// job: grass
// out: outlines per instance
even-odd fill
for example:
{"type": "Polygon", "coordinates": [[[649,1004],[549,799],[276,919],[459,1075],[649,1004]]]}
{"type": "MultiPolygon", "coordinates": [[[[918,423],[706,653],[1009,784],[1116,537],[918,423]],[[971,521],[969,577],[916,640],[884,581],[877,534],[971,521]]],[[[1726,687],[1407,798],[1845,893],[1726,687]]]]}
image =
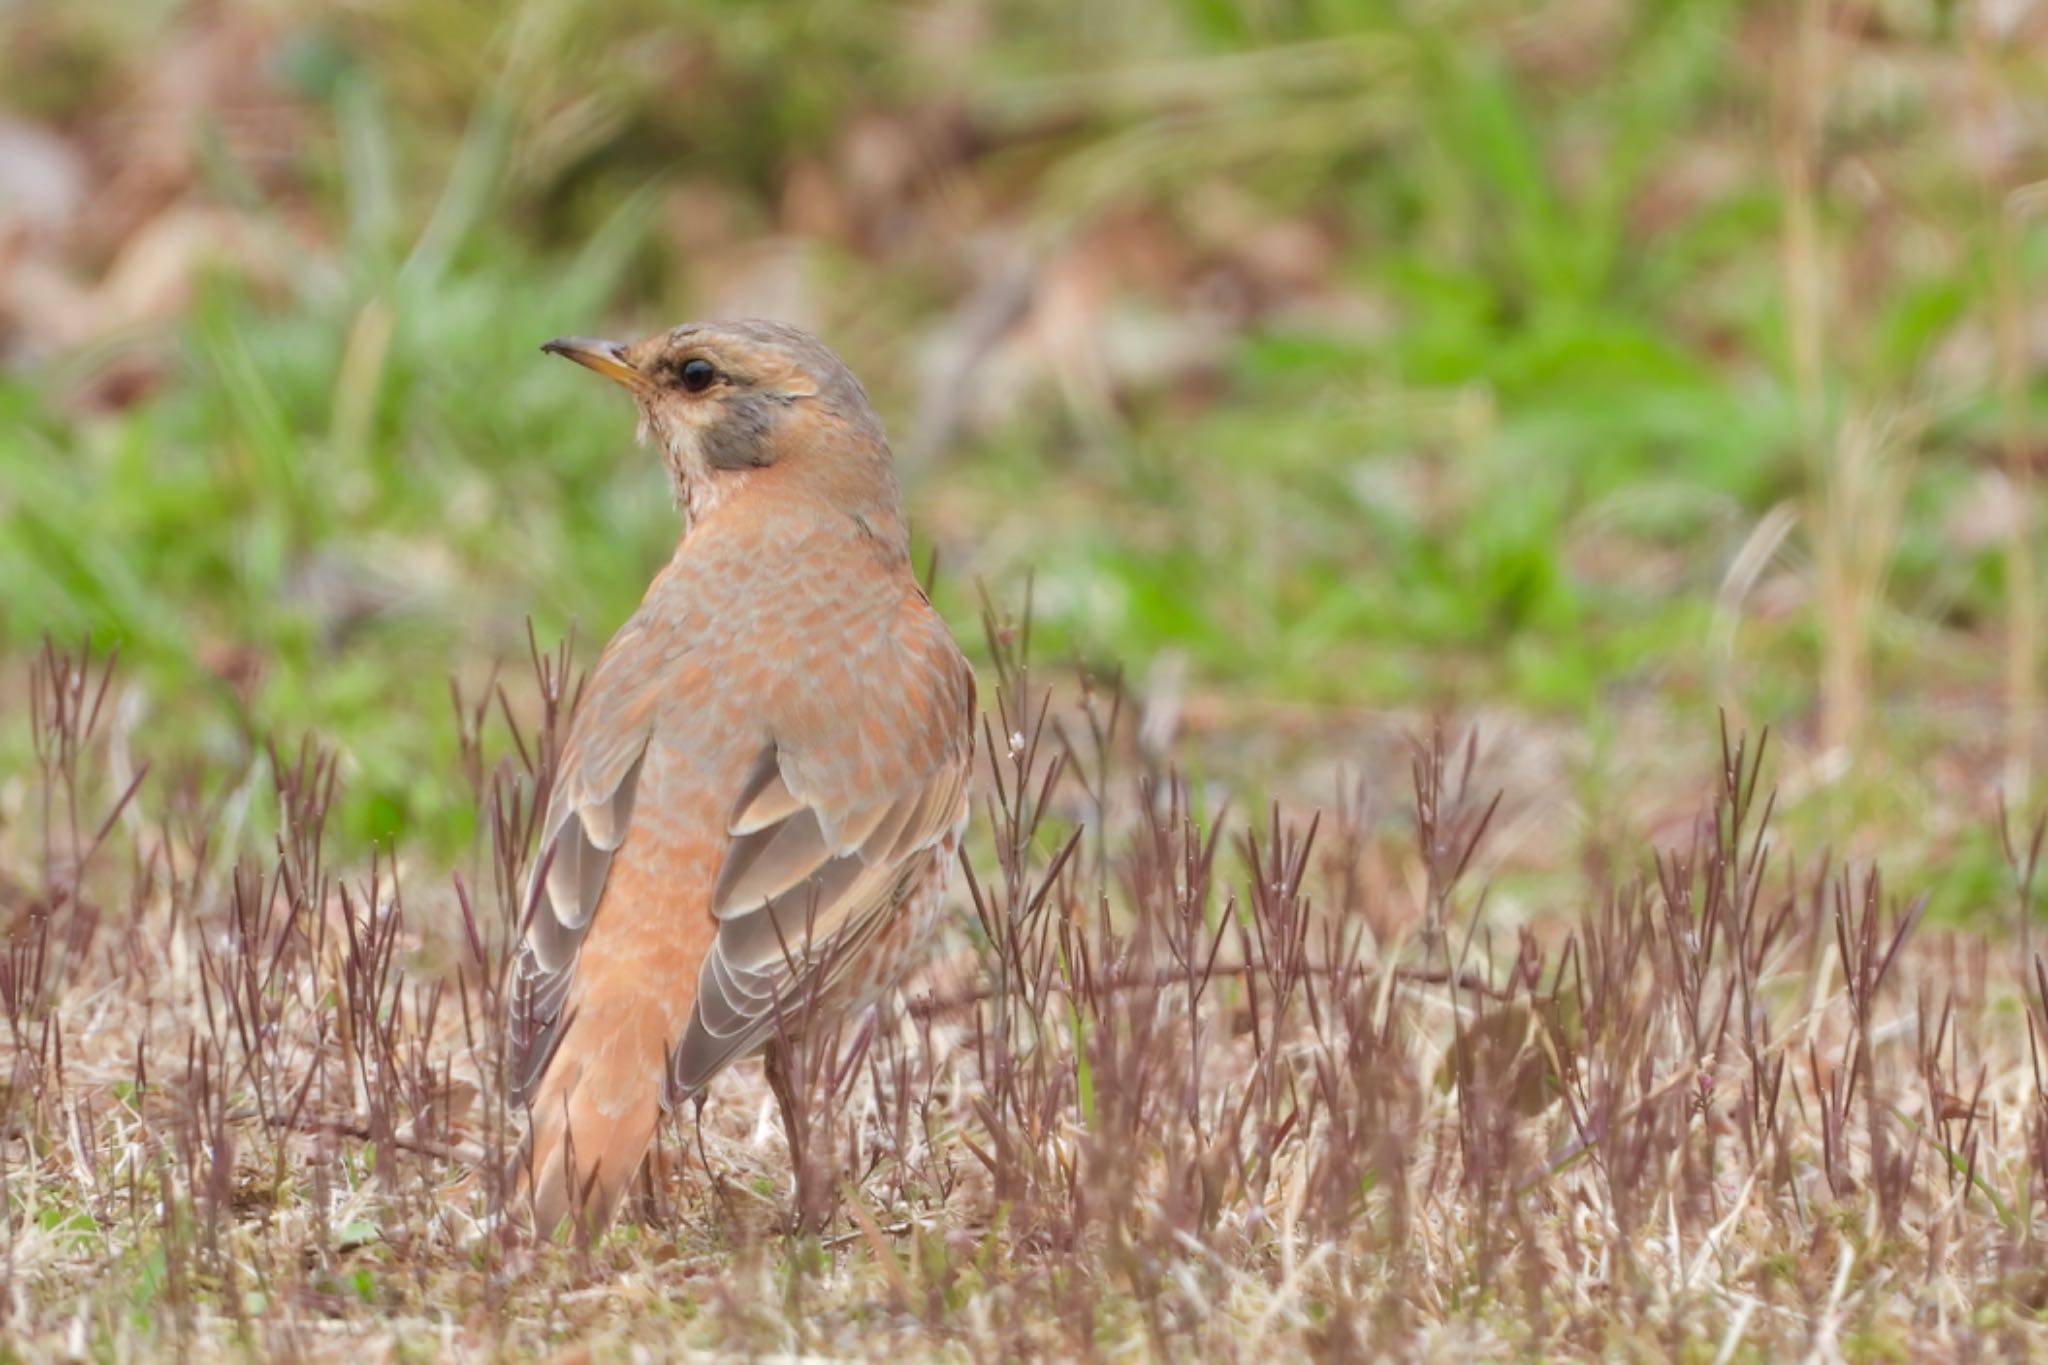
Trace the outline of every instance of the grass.
{"type": "Polygon", "coordinates": [[[1401,1350],[1633,1355],[2038,1348],[2042,986],[2030,972],[2041,765],[2038,482],[2044,414],[2026,343],[2048,259],[2038,208],[2048,142],[2030,22],[1939,3],[1405,3],[869,6],[633,3],[149,5],[87,0],[0,11],[0,132],[45,135],[92,193],[53,202],[0,137],[0,238],[0,914],[6,921],[6,1335],[28,1352],[334,1353],[411,1336],[533,1353],[571,1342],[952,1355],[1401,1350]],[[938,555],[937,600],[1002,698],[990,745],[968,894],[918,1003],[823,1060],[800,1200],[773,1121],[741,1077],[681,1129],[639,1220],[586,1254],[504,1239],[474,1160],[501,1147],[494,972],[553,712],[525,672],[530,628],[559,680],[590,659],[670,548],[676,522],[622,407],[536,343],[741,308],[795,317],[853,359],[895,435],[921,557],[938,555]],[[1735,835],[1715,712],[1773,756],[1735,835]],[[973,627],[983,594],[1030,605],[1032,675],[973,627]],[[1461,877],[1446,862],[1497,788],[1508,793],[1461,877]],[[1428,737],[1439,714],[1480,734],[1479,767],[1428,737]],[[830,1229],[808,1240],[781,1230],[800,1205],[830,1229]]]}
{"type": "MultiPolygon", "coordinates": [[[[154,108],[198,148],[172,187],[217,217],[181,265],[185,307],[18,318],[5,405],[1,628],[17,655],[49,632],[121,643],[149,706],[202,753],[247,757],[270,728],[318,727],[357,775],[341,820],[351,839],[417,839],[447,854],[469,834],[459,803],[413,776],[454,743],[437,698],[449,672],[519,655],[527,616],[549,637],[621,620],[673,532],[654,469],[627,451],[625,414],[532,348],[555,332],[643,328],[730,305],[794,309],[857,358],[906,450],[919,531],[948,566],[948,612],[968,620],[975,579],[1012,593],[1032,570],[1048,647],[1139,673],[1170,654],[1211,694],[1334,709],[1495,703],[1562,720],[1651,697],[1681,732],[1715,704],[1773,723],[1796,753],[1839,747],[1842,693],[1876,708],[1855,779],[1888,784],[1913,762],[1884,736],[1952,743],[1930,691],[2023,720],[2040,642],[2023,631],[2028,542],[1986,525],[2004,489],[2023,486],[2039,395],[2011,379],[2011,307],[2043,269],[2021,196],[1996,213],[1956,151],[1984,107],[2023,110],[2030,75],[2011,47],[1935,10],[1898,15],[1899,42],[1844,20],[1830,28],[1815,112],[1788,178],[1778,75],[1743,56],[1793,39],[1791,11],[1718,1],[1610,22],[1567,4],[1549,34],[1480,5],[1434,21],[1376,3],[1293,17],[1158,3],[1113,19],[1075,7],[958,40],[906,16],[882,31],[836,6],[723,19],[688,6],[596,7],[564,0],[493,20],[442,6],[157,17],[127,33],[98,5],[9,16],[20,105],[85,144],[154,108]],[[203,66],[219,47],[260,52],[261,85],[194,105],[147,82],[150,41],[203,66]],[[1911,473],[1860,493],[1846,454],[1912,433],[1911,473]],[[1729,579],[1747,546],[1770,549],[1738,593],[1729,579]],[[1888,535],[1844,539],[1874,509],[1888,535]],[[249,109],[283,110],[275,138],[249,109]]],[[[66,269],[119,263],[156,220],[110,204],[66,269]]],[[[2024,140],[1999,184],[2026,184],[2024,140]]]]}
{"type": "MultiPolygon", "coordinates": [[[[529,684],[544,728],[522,737],[473,700],[461,728],[481,836],[472,864],[443,888],[409,884],[392,863],[330,864],[325,829],[343,794],[332,755],[311,747],[269,755],[270,838],[234,837],[237,814],[185,785],[125,775],[105,663],[49,652],[32,679],[38,767],[10,836],[9,949],[0,985],[10,1046],[4,1210],[11,1338],[26,1353],[338,1356],[382,1349],[538,1354],[566,1346],[960,1356],[1271,1353],[1667,1355],[1691,1340],[1719,1358],[2041,1348],[2038,1203],[2048,1191],[2048,977],[1978,939],[1931,932],[1874,869],[1799,858],[1775,833],[1764,745],[1727,738],[1685,837],[1587,870],[1547,917],[1520,922],[1489,906],[1489,839],[1511,819],[1474,741],[1418,736],[1406,819],[1350,804],[1322,817],[1206,812],[1202,791],[1138,764],[1125,711],[1062,682],[1048,688],[994,629],[997,678],[962,910],[907,1006],[825,1037],[798,1066],[805,1144],[793,1167],[751,1065],[724,1079],[701,1112],[676,1117],[632,1219],[593,1247],[533,1246],[495,1211],[513,1130],[502,1102],[504,951],[565,684],[559,655],[529,684]]],[[[2030,898],[2046,819],[2010,831],[2015,916],[2030,898]]]]}

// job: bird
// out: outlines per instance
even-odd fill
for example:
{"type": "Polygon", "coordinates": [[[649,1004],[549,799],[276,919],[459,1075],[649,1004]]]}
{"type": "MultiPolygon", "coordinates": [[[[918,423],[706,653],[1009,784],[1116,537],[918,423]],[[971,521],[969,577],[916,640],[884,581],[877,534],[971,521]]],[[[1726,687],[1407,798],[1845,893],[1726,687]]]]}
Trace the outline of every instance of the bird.
{"type": "Polygon", "coordinates": [[[541,828],[508,995],[507,1088],[527,1118],[512,1187],[528,1196],[537,1231],[593,1236],[609,1223],[642,1164],[663,1114],[698,1098],[725,1067],[762,1050],[794,1156],[797,1133],[789,1067],[803,1034],[855,1016],[882,1000],[926,954],[939,929],[946,883],[968,820],[976,693],[973,671],[915,575],[889,443],[860,381],[824,343],[789,324],[753,319],[688,323],[629,344],[564,336],[541,347],[619,383],[637,403],[639,440],[659,451],[683,525],[675,551],[594,665],[571,716],[541,828]]]}

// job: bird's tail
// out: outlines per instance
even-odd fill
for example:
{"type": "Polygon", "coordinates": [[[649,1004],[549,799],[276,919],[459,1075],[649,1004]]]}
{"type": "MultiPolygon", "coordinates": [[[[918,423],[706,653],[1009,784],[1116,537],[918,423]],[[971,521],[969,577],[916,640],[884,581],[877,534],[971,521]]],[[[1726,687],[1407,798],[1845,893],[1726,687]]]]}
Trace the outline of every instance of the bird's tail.
{"type": "Polygon", "coordinates": [[[575,1016],[532,1096],[527,1137],[515,1159],[512,1183],[521,1194],[530,1194],[537,1235],[549,1237],[572,1215],[577,1236],[590,1236],[606,1227],[639,1169],[658,1126],[667,1052],[660,1009],[638,1002],[618,1002],[608,1007],[591,1003],[575,1016]]]}

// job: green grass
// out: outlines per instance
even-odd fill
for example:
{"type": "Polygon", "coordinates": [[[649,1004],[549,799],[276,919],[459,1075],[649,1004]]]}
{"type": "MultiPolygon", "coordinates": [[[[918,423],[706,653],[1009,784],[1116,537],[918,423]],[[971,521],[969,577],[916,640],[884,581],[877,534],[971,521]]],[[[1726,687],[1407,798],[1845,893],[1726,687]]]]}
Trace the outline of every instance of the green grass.
{"type": "MultiPolygon", "coordinates": [[[[752,10],[730,22],[687,8],[529,5],[501,24],[446,8],[298,19],[272,60],[315,130],[290,168],[300,187],[280,202],[217,150],[198,187],[282,238],[263,289],[218,272],[167,331],[109,341],[160,355],[170,374],[149,398],[111,418],[75,418],[66,390],[107,354],[64,355],[6,380],[6,629],[17,648],[47,631],[117,637],[168,700],[203,691],[203,651],[247,647],[269,661],[252,719],[340,735],[369,779],[358,834],[433,833],[448,815],[402,779],[421,746],[446,742],[439,680],[478,657],[515,653],[524,614],[548,637],[576,622],[591,639],[620,619],[672,531],[653,470],[626,447],[627,414],[532,349],[556,331],[656,325],[700,308],[702,285],[664,239],[660,190],[677,175],[721,180],[760,231],[790,162],[828,146],[849,113],[949,97],[998,130],[1011,110],[1073,107],[1081,122],[964,167],[998,194],[1043,192],[1052,241],[1086,227],[1061,187],[1125,142],[1176,147],[1166,109],[1226,116],[1234,135],[1118,181],[1117,208],[1182,221],[1241,155],[1259,166],[1237,181],[1255,211],[1337,222],[1341,247],[1324,287],[1370,317],[1362,326],[1273,317],[1236,329],[1182,401],[1137,389],[1119,411],[1088,414],[1043,391],[1016,418],[974,435],[912,483],[912,502],[962,507],[943,530],[957,609],[975,572],[1010,587],[1035,566],[1049,637],[1078,652],[1136,663],[1174,647],[1219,685],[1274,696],[1393,705],[1495,698],[1570,715],[1602,705],[1614,687],[1699,676],[1707,615],[1733,545],[1775,501],[1801,493],[1797,405],[1786,378],[1777,256],[1782,214],[1759,110],[1769,79],[1730,59],[1764,11],[1719,2],[1639,17],[1606,34],[1591,78],[1518,66],[1487,5],[1423,26],[1392,5],[1336,6],[1254,20],[1225,6],[1155,7],[1124,25],[1082,12],[995,28],[961,68],[892,46],[844,7],[752,10]],[[1375,118],[1345,122],[1349,80],[1230,66],[1253,42],[1320,43],[1353,35],[1391,93],[1375,118]],[[1735,175],[1670,222],[1643,229],[1644,206],[1704,147],[1736,160],[1735,175]],[[695,54],[711,74],[669,98],[622,53],[695,54]],[[1060,84],[1078,50],[1105,72],[1095,93],[1060,84]],[[551,158],[548,129],[574,108],[592,124],[551,158]],[[283,203],[320,225],[317,246],[286,235],[283,203]],[[1574,562],[1591,545],[1619,574],[1574,562]]],[[[1945,554],[1939,522],[1990,422],[1985,392],[1930,379],[1935,352],[1989,308],[1976,187],[1939,159],[1948,127],[1909,63],[1889,100],[1846,107],[1840,138],[1901,182],[1936,259],[1901,258],[1846,303],[1836,401],[1927,404],[1933,438],[1901,547],[1893,601],[1935,604],[1934,626],[1996,619],[1996,554],[1945,554]]],[[[823,311],[903,429],[909,333],[940,303],[911,262],[843,260],[825,243],[823,311]]],[[[107,96],[138,56],[84,14],[21,17],[69,44],[71,86],[47,77],[23,102],[48,113],[107,96]]],[[[1870,228],[1846,196],[1825,204],[1845,252],[1870,228]]],[[[1799,639],[1767,639],[1765,671],[1811,669],[1799,639]]],[[[1953,41],[1927,30],[1929,63],[1953,41]]]]}
{"type": "MultiPolygon", "coordinates": [[[[1163,652],[1186,659],[1193,688],[1246,702],[1351,709],[1497,706],[1575,726],[1613,708],[1654,710],[1685,734],[1723,705],[1803,746],[1819,724],[1808,511],[1762,577],[1770,609],[1722,601],[1731,563],[1774,506],[1811,506],[1781,284],[1786,207],[1774,167],[1771,72],[1738,57],[1774,33],[1771,6],[1714,2],[1600,21],[1567,5],[1558,22],[1592,24],[1578,57],[1502,24],[1514,7],[1467,5],[1426,20],[1377,2],[1261,14],[1193,3],[1006,16],[962,51],[860,19],[852,8],[528,5],[502,20],[444,6],[289,12],[265,73],[303,111],[307,136],[261,178],[238,155],[226,119],[198,118],[194,192],[244,221],[254,263],[205,263],[183,314],[0,373],[0,640],[19,652],[46,634],[120,644],[142,696],[142,724],[176,751],[232,759],[263,733],[312,730],[339,743],[352,776],[344,837],[452,852],[472,833],[462,805],[422,775],[454,753],[446,679],[466,678],[576,628],[585,657],[630,608],[676,531],[657,470],[631,446],[625,407],[534,347],[558,332],[652,328],[710,307],[710,266],[774,227],[793,168],[844,158],[846,119],[913,120],[940,107],[987,143],[945,171],[990,201],[983,218],[1035,245],[1043,281],[1089,261],[1100,222],[1124,221],[1184,267],[1112,304],[1164,320],[1199,302],[1202,270],[1267,289],[1230,255],[1264,224],[1309,222],[1330,246],[1305,291],[1210,329],[1209,358],[1169,380],[1108,380],[1113,403],[1052,379],[1061,357],[1023,352],[1019,400],[912,470],[907,495],[924,543],[941,551],[941,606],[964,627],[981,581],[1009,600],[1035,575],[1039,637],[1051,651],[1144,675],[1163,652]],[[124,362],[157,375],[141,399],[106,412],[83,399],[95,374],[124,362]],[[715,186],[723,218],[703,224],[673,197],[677,182],[715,186]]],[[[1935,78],[1961,40],[1933,10],[1904,52],[1853,49],[1839,71],[1826,151],[1879,177],[1890,208],[1830,186],[1817,206],[1840,294],[1828,319],[1830,410],[1911,412],[1923,432],[1871,642],[1882,726],[1850,780],[1896,789],[1900,762],[1949,741],[1944,715],[1996,713],[2004,560],[1996,538],[1958,541],[1954,523],[1997,445],[1996,406],[1982,339],[1995,302],[1982,186],[1949,156],[1963,114],[1935,78]]],[[[956,291],[923,251],[873,245],[857,198],[846,234],[815,233],[797,269],[821,326],[855,361],[899,435],[914,435],[920,343],[956,291]]],[[[54,119],[109,101],[194,20],[171,10],[130,33],[89,5],[16,14],[23,110],[54,119]]],[[[1907,828],[1955,789],[1915,773],[1892,815],[1907,828]]],[[[929,214],[916,185],[840,186],[929,214]]],[[[1985,878],[1959,869],[1940,897],[1967,914],[1985,878]]],[[[2021,278],[2041,278],[2048,239],[2024,235],[2021,278]]],[[[939,256],[957,282],[968,258],[929,221],[939,256]]],[[[1285,792],[1290,779],[1255,764],[1237,776],[1285,792]]]]}
{"type": "MultiPolygon", "coordinates": [[[[1682,838],[1718,710],[1773,737],[1788,842],[1882,863],[1938,924],[2001,935],[2016,911],[1993,814],[2012,761],[2002,693],[2014,593],[2002,524],[2019,506],[2037,565],[2048,389],[2028,367],[2002,407],[1999,311],[2044,297],[2048,239],[2030,191],[2048,172],[2043,71],[2023,40],[1971,34],[1975,10],[1930,0],[1841,9],[1820,76],[1800,65],[1793,0],[1642,5],[1376,0],[911,5],[534,0],[514,5],[84,0],[0,9],[0,116],[54,133],[82,159],[92,192],[56,232],[0,238],[0,286],[47,267],[77,286],[63,310],[0,287],[0,837],[19,839],[31,748],[20,679],[43,638],[120,648],[118,745],[159,764],[141,809],[249,798],[251,832],[271,827],[265,745],[315,734],[341,755],[334,856],[354,868],[382,845],[425,887],[477,847],[449,679],[468,695],[573,629],[586,664],[674,543],[666,483],[616,395],[536,348],[557,333],[637,333],[753,297],[800,313],[852,361],[898,439],[919,555],[938,554],[937,602],[993,682],[975,620],[981,599],[1033,602],[1035,658],[1127,679],[1135,706],[1183,704],[1179,763],[1208,811],[1327,807],[1356,773],[1383,804],[1409,775],[1399,735],[1435,712],[1478,717],[1518,799],[1496,834],[1498,915],[1547,933],[1584,908],[1585,869],[1682,838]],[[1858,424],[1893,432],[1903,479],[1867,615],[1843,620],[1823,595],[1827,538],[1882,521],[1883,495],[1829,512],[1858,424]],[[208,212],[210,250],[178,264],[168,303],[126,315],[106,283],[174,207],[208,212]],[[1845,636],[1865,652],[1870,715],[1844,755],[1827,754],[1823,661],[1845,636]],[[965,380],[936,379],[1008,269],[1029,280],[1028,310],[965,380]],[[972,391],[934,445],[930,420],[949,383],[972,391]],[[1798,143],[1801,83],[1818,91],[1811,147],[1798,143]],[[1819,337],[1818,371],[1802,376],[1794,337],[1819,337]],[[2008,435],[2034,483],[2013,490],[2008,435]],[[1986,153],[1987,110],[2008,139],[1986,153]]],[[[999,1215],[978,1245],[891,1241],[915,1282],[956,1310],[1016,1271],[999,1215]]],[[[95,1237],[78,1205],[51,1204],[41,1229],[103,1259],[122,1286],[95,1311],[147,1316],[170,1297],[164,1254],[95,1237]]],[[[706,1310],[758,1344],[811,1280],[768,1256],[742,1298],[706,1310]]],[[[416,1299],[375,1247],[352,1247],[321,1292],[387,1306],[416,1299]]],[[[1054,1271],[1041,1303],[1088,1302],[1102,1344],[1144,1339],[1135,1300],[1073,1298],[1054,1271]]],[[[1880,1358],[1909,1338],[1844,1320],[1844,1350],[1880,1358]]],[[[1809,1256],[1787,1249],[1784,1280],[1827,1291],[1809,1256]]]]}

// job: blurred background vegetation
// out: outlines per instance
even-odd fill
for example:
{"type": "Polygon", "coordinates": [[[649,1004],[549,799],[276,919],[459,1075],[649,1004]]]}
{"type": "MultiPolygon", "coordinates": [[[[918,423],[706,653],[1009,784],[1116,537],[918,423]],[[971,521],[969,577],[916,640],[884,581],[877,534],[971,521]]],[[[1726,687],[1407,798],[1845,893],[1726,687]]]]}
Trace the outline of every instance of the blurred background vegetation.
{"type": "MultiPolygon", "coordinates": [[[[1723,706],[1737,725],[1773,725],[1791,814],[1852,851],[1918,855],[1947,911],[2004,903],[1991,812],[2043,759],[2039,486],[2048,458],[2048,6],[2026,0],[1548,0],[935,0],[908,4],[413,0],[18,0],[0,4],[0,644],[18,659],[46,633],[120,645],[126,722],[169,762],[246,772],[266,735],[318,731],[344,752],[351,835],[447,851],[470,831],[447,690],[576,627],[584,660],[630,609],[676,532],[665,483],[616,394],[535,349],[558,332],[636,334],[691,317],[767,313],[818,330],[867,381],[895,437],[921,553],[937,552],[942,608],[973,644],[978,580],[999,603],[1033,599],[1036,656],[1124,672],[1150,733],[1193,731],[1196,754],[1253,791],[1327,802],[1339,762],[1406,779],[1388,735],[1433,710],[1482,717],[1548,816],[1534,861],[1576,858],[1611,820],[1654,834],[1690,811],[1660,806],[1658,776],[1682,769],[1689,801],[1723,706]]],[[[26,756],[26,725],[0,739],[8,766],[26,756]]]]}

